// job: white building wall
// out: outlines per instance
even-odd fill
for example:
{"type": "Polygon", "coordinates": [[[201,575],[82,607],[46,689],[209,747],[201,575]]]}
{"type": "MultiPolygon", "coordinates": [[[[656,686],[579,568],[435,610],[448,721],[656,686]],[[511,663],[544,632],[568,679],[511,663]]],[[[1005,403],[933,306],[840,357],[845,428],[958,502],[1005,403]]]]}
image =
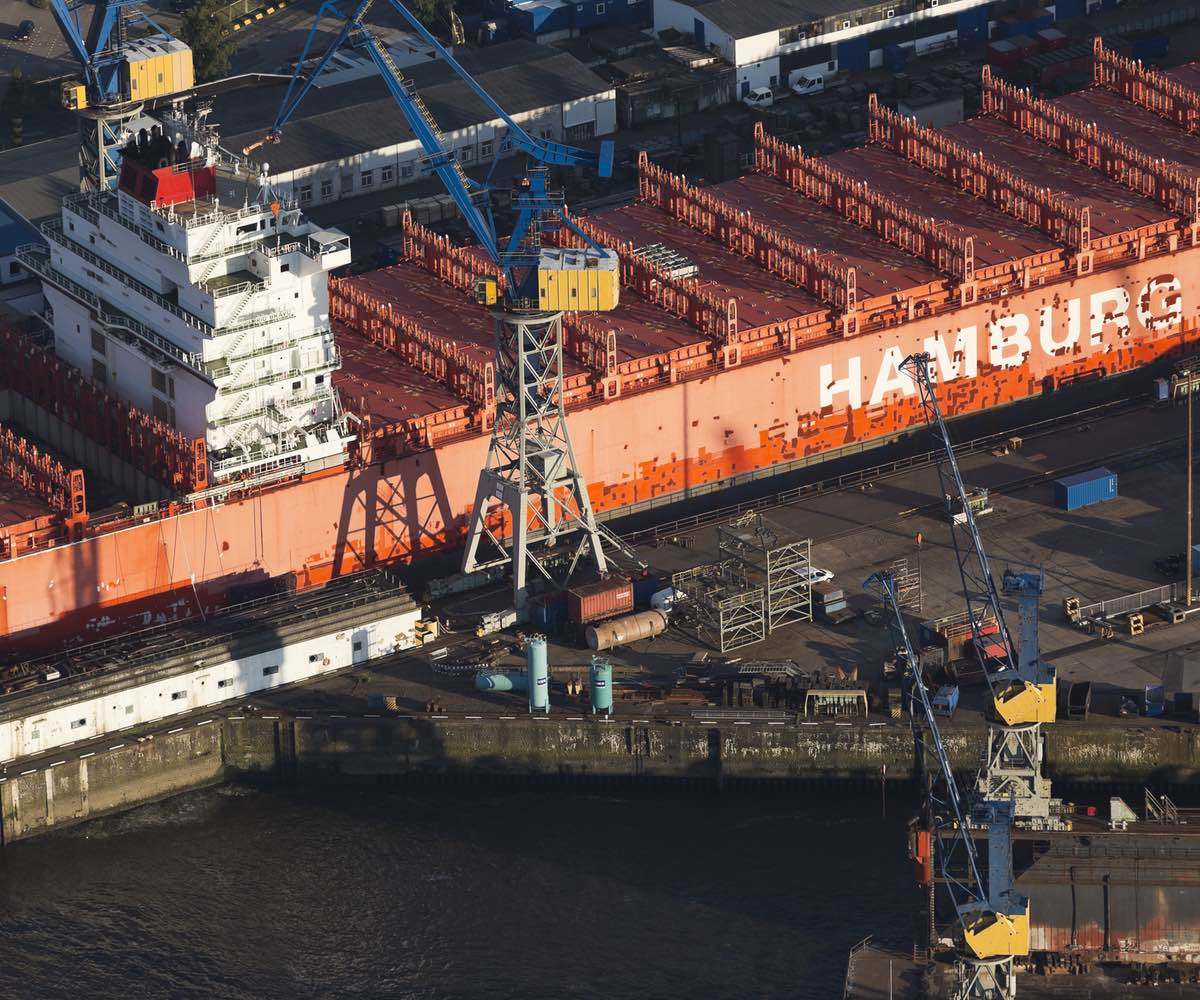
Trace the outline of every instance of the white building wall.
{"type": "Polygon", "coordinates": [[[737,65],[733,38],[709,19],[700,15],[694,8],[677,0],[654,0],[653,22],[655,32],[660,32],[669,28],[687,34],[694,34],[696,22],[700,21],[704,27],[704,40],[705,48],[716,45],[728,62],[737,65]]]}
{"type": "Polygon", "coordinates": [[[78,701],[0,725],[0,762],[41,753],[72,742],[111,734],[133,726],[160,721],[182,713],[212,706],[258,692],[305,680],[413,646],[421,609],[415,609],[259,654],[197,668],[189,673],[136,686],[102,696],[78,701]]]}
{"type": "MultiPolygon", "coordinates": [[[[852,25],[818,36],[803,39],[783,45],[779,45],[779,29],[775,29],[733,39],[712,22],[698,14],[696,9],[678,0],[654,0],[654,27],[656,32],[671,28],[684,33],[693,33],[696,20],[704,23],[706,44],[717,44],[727,61],[738,68],[754,66],[759,67],[764,61],[782,54],[789,54],[803,49],[842,41],[926,19],[947,16],[987,3],[992,0],[943,0],[938,5],[884,20],[852,25]]],[[[756,78],[761,78],[761,69],[755,68],[756,78]]],[[[767,86],[766,81],[751,86],[767,86]]]]}
{"type": "Polygon", "coordinates": [[[743,96],[751,90],[757,87],[779,87],[779,58],[770,58],[757,62],[738,66],[736,71],[738,83],[737,93],[739,97],[743,96]]]}

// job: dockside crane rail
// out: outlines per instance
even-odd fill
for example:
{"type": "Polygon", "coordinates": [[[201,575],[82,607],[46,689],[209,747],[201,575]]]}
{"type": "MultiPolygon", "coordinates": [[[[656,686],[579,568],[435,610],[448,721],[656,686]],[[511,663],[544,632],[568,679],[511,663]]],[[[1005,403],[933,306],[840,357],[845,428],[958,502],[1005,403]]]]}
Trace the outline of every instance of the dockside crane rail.
{"type": "Polygon", "coordinates": [[[615,260],[614,252],[597,244],[568,218],[561,195],[547,190],[547,166],[591,167],[602,177],[612,176],[613,142],[604,140],[598,153],[532,136],[516,122],[400,0],[387,0],[406,23],[503,123],[507,131],[499,149],[519,148],[534,161],[512,197],[517,218],[511,235],[501,241],[485,195],[491,188],[490,179],[481,183],[468,177],[411,80],[406,79],[377,34],[363,21],[375,0],[361,0],[348,18],[329,0],[320,6],[269,134],[242,150],[247,156],[265,144],[281,141],[282,131],[336,53],[346,46],[365,50],[378,69],[388,89],[424,151],[426,168],[438,176],[482,247],[504,275],[506,303],[515,308],[538,308],[537,277],[540,264],[540,236],[547,227],[567,226],[585,243],[585,254],[599,260],[615,260]],[[304,70],[324,18],[331,15],[343,19],[342,27],[309,73],[304,70]]]}
{"type": "Polygon", "coordinates": [[[899,366],[910,375],[916,387],[925,416],[938,442],[936,466],[940,488],[946,504],[951,536],[964,593],[971,631],[973,650],[988,683],[997,715],[1008,725],[1053,721],[1056,705],[1054,668],[1042,663],[1037,653],[1037,602],[1041,595],[1044,579],[1042,573],[1004,573],[1004,590],[1017,593],[1021,611],[1021,660],[1014,656],[1014,645],[982,539],[937,396],[931,356],[921,352],[907,357],[899,366]],[[989,637],[982,628],[989,617],[996,622],[999,634],[989,637]]]}
{"type": "Polygon", "coordinates": [[[988,836],[988,860],[986,880],[951,764],[921,671],[919,659],[909,638],[892,573],[885,571],[874,574],[864,582],[864,589],[876,592],[887,606],[895,647],[904,653],[911,682],[913,726],[919,749],[931,750],[939,773],[928,782],[927,795],[939,877],[945,886],[961,927],[966,954],[957,1000],[981,1000],[1015,996],[1013,956],[1029,954],[1029,900],[1016,892],[1012,869],[1011,838],[1015,811],[1012,801],[994,800],[980,803],[975,814],[985,822],[988,836]]]}

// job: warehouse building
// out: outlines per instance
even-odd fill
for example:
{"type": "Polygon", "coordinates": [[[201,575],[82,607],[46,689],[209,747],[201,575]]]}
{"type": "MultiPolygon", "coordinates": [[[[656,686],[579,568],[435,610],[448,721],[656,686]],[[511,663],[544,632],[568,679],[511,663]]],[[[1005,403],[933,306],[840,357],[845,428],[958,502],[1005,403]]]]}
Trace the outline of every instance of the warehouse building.
{"type": "MultiPolygon", "coordinates": [[[[422,178],[423,151],[379,74],[344,73],[340,77],[350,82],[315,87],[283,131],[281,142],[262,151],[275,186],[292,190],[302,206],[320,205],[389,188],[402,188],[422,178]]],[[[534,137],[577,144],[614,133],[616,126],[616,96],[614,88],[571,55],[524,39],[478,49],[461,48],[456,57],[498,103],[534,137]]],[[[487,164],[506,154],[503,123],[443,62],[410,65],[406,70],[464,168],[487,164]]],[[[227,135],[226,148],[239,149],[263,136],[262,122],[273,121],[285,88],[278,86],[230,95],[217,105],[218,117],[227,135]]]]}
{"type": "Polygon", "coordinates": [[[881,3],[864,3],[860,0],[757,0],[752,4],[735,0],[654,0],[654,27],[656,32],[673,31],[694,36],[696,48],[716,47],[736,71],[739,96],[756,87],[788,88],[800,75],[809,77],[864,70],[882,65],[884,46],[902,41],[917,54],[953,45],[963,39],[987,41],[991,0],[887,0],[881,3]]]}

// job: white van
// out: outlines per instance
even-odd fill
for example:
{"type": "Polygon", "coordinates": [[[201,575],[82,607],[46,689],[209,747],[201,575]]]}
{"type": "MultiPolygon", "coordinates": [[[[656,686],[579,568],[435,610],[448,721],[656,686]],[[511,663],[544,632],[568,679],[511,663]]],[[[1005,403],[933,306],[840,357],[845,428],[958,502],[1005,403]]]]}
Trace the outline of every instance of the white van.
{"type": "Polygon", "coordinates": [[[774,96],[772,90],[768,87],[757,87],[750,90],[742,99],[743,103],[752,108],[763,109],[772,107],[774,103],[774,96]]]}
{"type": "Polygon", "coordinates": [[[803,96],[817,94],[823,92],[825,88],[823,76],[815,74],[810,76],[801,73],[796,76],[791,85],[791,89],[796,95],[803,96]]]}

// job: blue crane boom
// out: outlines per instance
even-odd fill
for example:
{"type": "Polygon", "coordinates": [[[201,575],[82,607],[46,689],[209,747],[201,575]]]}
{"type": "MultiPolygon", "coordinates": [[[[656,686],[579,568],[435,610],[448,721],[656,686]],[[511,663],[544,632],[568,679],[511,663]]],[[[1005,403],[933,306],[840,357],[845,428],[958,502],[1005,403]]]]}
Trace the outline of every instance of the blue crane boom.
{"type": "Polygon", "coordinates": [[[348,18],[329,0],[321,4],[269,134],[243,151],[248,155],[264,143],[280,141],[282,131],[335,54],[345,46],[364,49],[381,74],[389,92],[424,150],[427,168],[440,179],[482,247],[504,275],[509,301],[535,300],[541,229],[547,226],[566,225],[583,239],[591,252],[599,256],[610,255],[570,222],[559,199],[546,190],[546,166],[581,166],[595,168],[601,177],[611,176],[613,157],[612,141],[602,142],[599,154],[531,136],[495,100],[399,0],[387,0],[396,12],[506,126],[505,146],[521,149],[539,166],[528,171],[520,187],[514,192],[515,226],[505,245],[501,245],[487,200],[477,197],[490,187],[469,179],[411,81],[406,80],[377,35],[363,20],[375,0],[361,0],[348,18]],[[331,15],[344,19],[340,29],[306,77],[303,71],[323,19],[331,15]]]}

